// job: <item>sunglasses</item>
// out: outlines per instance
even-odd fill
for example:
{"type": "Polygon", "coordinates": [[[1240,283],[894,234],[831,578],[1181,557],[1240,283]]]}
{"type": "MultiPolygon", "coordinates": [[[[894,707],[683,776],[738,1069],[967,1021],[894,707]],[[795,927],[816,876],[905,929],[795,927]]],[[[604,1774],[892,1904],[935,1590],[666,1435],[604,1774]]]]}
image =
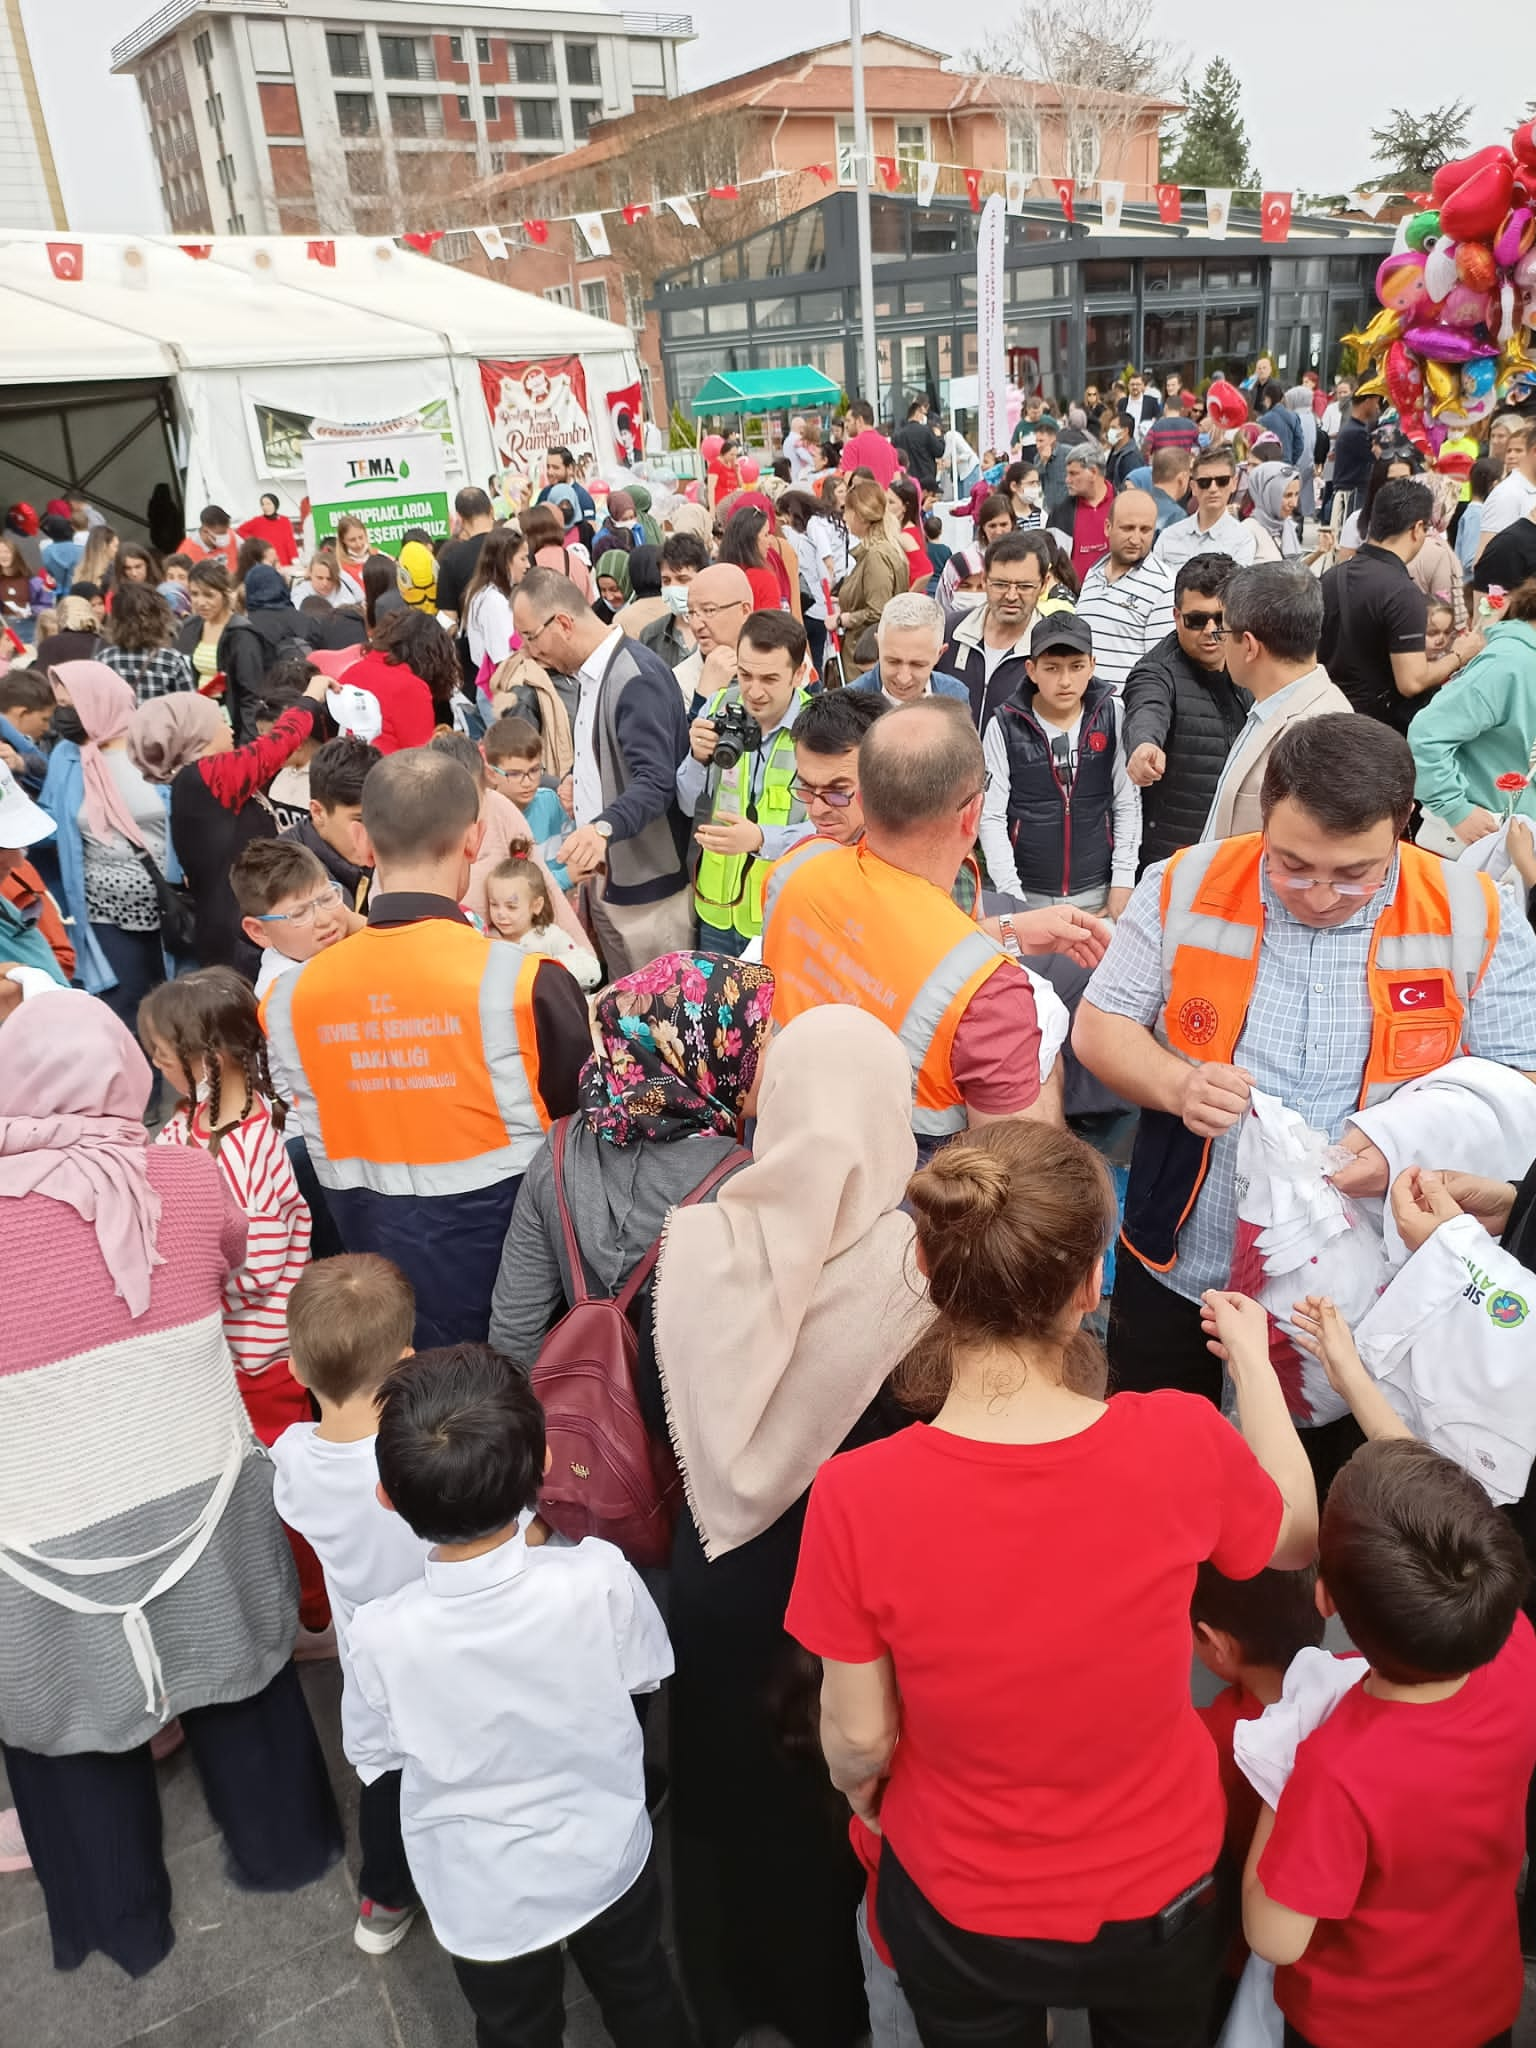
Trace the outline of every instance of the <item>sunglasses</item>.
{"type": "Polygon", "coordinates": [[[1194,632],[1214,631],[1216,637],[1224,637],[1226,631],[1223,614],[1197,611],[1189,611],[1180,613],[1181,622],[1187,630],[1194,632]]]}
{"type": "Polygon", "coordinates": [[[1232,475],[1224,473],[1218,475],[1196,476],[1193,480],[1194,489],[1225,487],[1233,483],[1236,479],[1232,475]]]}

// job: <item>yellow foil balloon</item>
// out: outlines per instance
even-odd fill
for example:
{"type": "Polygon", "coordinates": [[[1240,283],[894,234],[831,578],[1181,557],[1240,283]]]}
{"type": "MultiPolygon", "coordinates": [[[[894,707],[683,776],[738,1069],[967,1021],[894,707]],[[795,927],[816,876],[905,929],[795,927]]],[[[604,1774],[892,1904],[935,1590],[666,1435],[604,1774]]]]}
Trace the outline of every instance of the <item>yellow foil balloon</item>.
{"type": "Polygon", "coordinates": [[[1518,330],[1504,346],[1497,363],[1496,390],[1501,399],[1517,378],[1536,378],[1536,361],[1525,347],[1525,334],[1530,330],[1518,330]]]}
{"type": "Polygon", "coordinates": [[[1345,336],[1342,342],[1364,357],[1376,357],[1383,353],[1389,344],[1398,337],[1402,330],[1402,315],[1383,307],[1362,332],[1345,336]]]}
{"type": "Polygon", "coordinates": [[[1433,415],[1437,418],[1448,410],[1458,408],[1461,396],[1460,376],[1455,368],[1443,363],[1426,360],[1423,366],[1424,378],[1431,401],[1433,415]]]}

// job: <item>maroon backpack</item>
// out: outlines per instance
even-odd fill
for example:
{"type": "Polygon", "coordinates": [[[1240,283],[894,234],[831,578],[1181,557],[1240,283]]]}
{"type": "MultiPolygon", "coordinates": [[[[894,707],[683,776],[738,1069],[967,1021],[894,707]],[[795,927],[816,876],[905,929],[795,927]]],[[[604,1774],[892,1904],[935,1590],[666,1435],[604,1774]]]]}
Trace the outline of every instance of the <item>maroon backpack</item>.
{"type": "MultiPolygon", "coordinates": [[[[656,1264],[662,1244],[658,1237],[615,1297],[592,1295],[565,1194],[564,1169],[569,1119],[554,1125],[552,1173],[575,1301],[544,1342],[532,1372],[532,1386],[544,1409],[551,1463],[540,1494],[540,1512],[553,1529],[574,1541],[592,1534],[614,1543],[635,1566],[666,1565],[683,1489],[671,1447],[655,1443],[645,1426],[635,1389],[638,1337],[628,1313],[656,1264]]],[[[751,1156],[738,1149],[718,1164],[679,1206],[697,1204],[751,1156]]]]}

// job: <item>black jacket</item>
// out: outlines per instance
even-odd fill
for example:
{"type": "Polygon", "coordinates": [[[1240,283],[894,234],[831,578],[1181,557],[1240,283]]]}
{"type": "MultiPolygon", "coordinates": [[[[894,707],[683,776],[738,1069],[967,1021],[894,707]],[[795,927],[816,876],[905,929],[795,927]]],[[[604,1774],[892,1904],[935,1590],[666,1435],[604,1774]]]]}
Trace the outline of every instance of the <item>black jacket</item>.
{"type": "Polygon", "coordinates": [[[363,886],[365,882],[371,883],[373,871],[347,860],[323,839],[309,817],[305,817],[283,828],[279,836],[293,840],[307,848],[321,863],[330,878],[340,884],[345,892],[347,907],[357,910],[366,908],[367,893],[363,886]]]}
{"type": "Polygon", "coordinates": [[[1175,632],[1168,635],[1131,670],[1125,681],[1123,746],[1128,760],[1139,745],[1149,743],[1162,749],[1168,762],[1162,780],[1142,790],[1141,868],[1200,839],[1224,763],[1253,701],[1250,693],[1234,684],[1224,671],[1212,673],[1185,656],[1175,632]]]}
{"type": "Polygon", "coordinates": [[[1008,830],[1020,884],[1028,892],[1062,897],[1109,885],[1112,861],[1115,748],[1115,693],[1108,684],[1092,679],[1082,702],[1076,771],[1064,784],[1052,763],[1052,742],[1062,737],[1042,725],[1033,709],[1033,689],[1026,689],[1001,707],[997,716],[1006,744],[1009,768],[1008,830]]]}
{"type": "MultiPolygon", "coordinates": [[[[226,679],[224,703],[238,745],[256,737],[255,709],[267,676],[281,654],[293,651],[306,652],[316,644],[315,620],[288,607],[234,615],[222,631],[216,651],[217,666],[226,679]]],[[[176,640],[179,650],[191,657],[201,638],[202,621],[194,616],[184,624],[176,640]]]]}
{"type": "Polygon", "coordinates": [[[913,418],[898,425],[891,436],[892,444],[902,457],[906,469],[921,486],[932,489],[937,483],[937,464],[943,457],[944,441],[926,422],[913,418]]]}

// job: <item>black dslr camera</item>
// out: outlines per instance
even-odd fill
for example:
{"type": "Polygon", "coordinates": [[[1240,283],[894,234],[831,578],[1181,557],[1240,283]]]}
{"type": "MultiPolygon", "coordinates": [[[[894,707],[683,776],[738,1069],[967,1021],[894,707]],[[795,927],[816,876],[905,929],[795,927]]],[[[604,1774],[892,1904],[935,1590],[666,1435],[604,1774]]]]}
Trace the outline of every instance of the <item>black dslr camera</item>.
{"type": "Polygon", "coordinates": [[[761,731],[757,722],[743,706],[738,703],[726,705],[711,721],[717,735],[717,744],[711,765],[723,772],[733,768],[743,755],[758,752],[761,746],[761,731]]]}

